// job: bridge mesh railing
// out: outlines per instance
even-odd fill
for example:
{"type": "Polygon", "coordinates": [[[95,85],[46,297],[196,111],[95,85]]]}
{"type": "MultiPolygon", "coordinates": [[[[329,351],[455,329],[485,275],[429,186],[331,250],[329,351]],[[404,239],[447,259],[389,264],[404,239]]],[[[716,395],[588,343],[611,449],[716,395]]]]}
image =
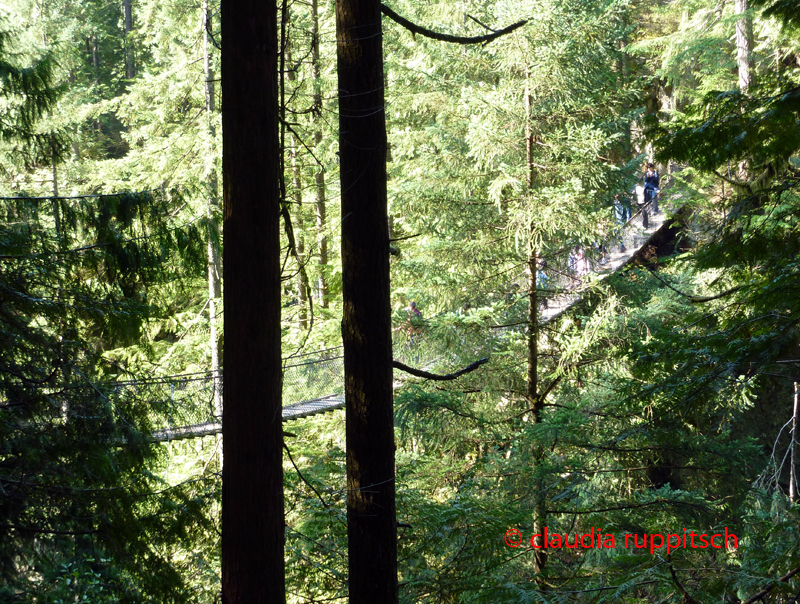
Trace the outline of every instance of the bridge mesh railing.
{"type": "MultiPolygon", "coordinates": [[[[153,409],[151,424],[153,428],[166,429],[212,423],[221,421],[223,376],[221,372],[215,379],[211,371],[146,380],[141,380],[112,383],[109,393],[110,397],[129,402],[133,399],[148,403],[153,409]]],[[[342,348],[336,348],[297,356],[285,359],[283,369],[283,406],[344,392],[342,348]]]]}

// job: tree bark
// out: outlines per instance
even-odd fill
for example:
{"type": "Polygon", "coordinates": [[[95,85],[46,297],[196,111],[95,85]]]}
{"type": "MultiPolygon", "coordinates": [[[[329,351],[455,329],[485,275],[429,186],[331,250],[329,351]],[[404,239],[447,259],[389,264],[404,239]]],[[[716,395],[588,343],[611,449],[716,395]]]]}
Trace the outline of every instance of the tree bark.
{"type": "Polygon", "coordinates": [[[341,191],[342,195],[343,336],[346,398],[347,499],[349,566],[349,604],[390,604],[398,602],[396,513],[395,508],[392,355],[390,308],[385,115],[380,0],[336,0],[336,9],[341,191]]]}
{"type": "MultiPolygon", "coordinates": [[[[329,289],[327,273],[328,269],[328,244],[327,229],[326,206],[326,191],[325,178],[323,168],[319,166],[315,175],[316,193],[316,219],[318,254],[319,276],[318,275],[320,307],[324,308],[328,308],[329,302],[329,289]]],[[[322,139],[322,132],[317,130],[314,137],[316,147],[318,147],[322,139]]]]}
{"type": "MultiPolygon", "coordinates": [[[[537,275],[539,260],[535,242],[535,224],[531,222],[529,232],[529,253],[527,261],[530,274],[528,328],[528,368],[526,397],[533,414],[533,421],[538,424],[542,421],[541,413],[543,409],[544,399],[539,390],[538,373],[539,334],[537,275]]],[[[526,139],[527,194],[532,197],[535,181],[535,170],[533,157],[534,143],[531,120],[532,110],[532,97],[530,87],[530,69],[526,65],[525,97],[526,119],[525,131],[526,139]]],[[[540,476],[534,471],[534,480],[531,486],[531,494],[534,500],[533,513],[533,522],[534,534],[542,535],[546,520],[544,487],[540,476]]],[[[534,567],[537,585],[542,589],[546,589],[547,585],[542,576],[548,557],[546,549],[536,549],[534,556],[534,567]]],[[[531,455],[536,463],[544,456],[540,445],[535,444],[531,455]]],[[[540,536],[537,544],[540,548],[543,544],[540,536]]]]}
{"type": "MultiPolygon", "coordinates": [[[[289,148],[292,176],[292,195],[294,207],[294,211],[288,211],[292,216],[293,225],[292,229],[295,234],[295,257],[297,264],[296,286],[298,302],[298,327],[302,330],[308,329],[308,313],[307,308],[310,292],[308,274],[305,266],[305,233],[304,214],[302,204],[301,178],[297,152],[298,140],[294,133],[290,131],[289,138],[289,148]]],[[[285,71],[288,81],[293,84],[296,80],[296,70],[292,67],[291,48],[290,42],[288,39],[281,45],[285,47],[285,63],[290,66],[280,71],[285,71]]],[[[290,17],[286,14],[282,23],[288,23],[290,17]]],[[[285,33],[285,26],[282,26],[282,38],[285,33]]],[[[281,136],[285,136],[285,130],[281,136]]]]}
{"type": "Polygon", "coordinates": [[[212,13],[208,1],[204,0],[202,10],[202,28],[204,59],[206,124],[208,139],[208,145],[206,151],[206,171],[208,175],[208,200],[206,208],[207,220],[207,264],[209,328],[209,344],[213,385],[213,402],[215,417],[222,417],[222,394],[220,378],[220,361],[217,324],[217,301],[221,292],[218,240],[218,225],[216,219],[216,211],[218,204],[218,183],[215,158],[216,152],[216,131],[214,123],[215,101],[215,79],[211,59],[211,51],[212,45],[208,31],[212,13]]]}
{"type": "Polygon", "coordinates": [[[226,604],[272,604],[285,602],[284,571],[284,512],[282,474],[282,443],[281,390],[279,186],[277,10],[275,0],[222,0],[221,17],[224,48],[222,53],[224,246],[224,366],[222,536],[222,601],[226,604]]]}
{"type": "Polygon", "coordinates": [[[747,92],[752,83],[753,24],[751,17],[743,14],[748,10],[747,0],[735,0],[735,13],[738,15],[744,15],[736,21],[736,35],[738,78],[739,89],[743,94],[747,92]]]}
{"type": "Polygon", "coordinates": [[[123,0],[124,14],[125,42],[125,55],[126,77],[128,79],[133,79],[135,75],[135,71],[133,45],[131,35],[133,28],[132,7],[131,0],[123,0]]]}
{"type": "MultiPolygon", "coordinates": [[[[329,291],[327,274],[328,266],[328,246],[326,208],[326,194],[325,175],[323,166],[317,166],[315,175],[316,195],[316,219],[319,273],[319,299],[321,308],[328,308],[329,291]]],[[[313,102],[317,112],[316,122],[318,126],[320,121],[318,116],[322,109],[321,79],[319,49],[319,25],[318,4],[317,0],[312,0],[311,6],[312,18],[312,76],[314,91],[313,102]]],[[[319,127],[314,132],[314,143],[317,150],[324,137],[319,127]]]]}
{"type": "Polygon", "coordinates": [[[91,36],[91,52],[92,64],[94,72],[96,82],[99,77],[99,46],[98,39],[96,33],[91,36]]]}
{"type": "MultiPolygon", "coordinates": [[[[739,88],[742,94],[747,94],[752,82],[753,23],[751,17],[745,14],[748,8],[747,0],[735,0],[735,14],[742,15],[736,22],[736,35],[738,80],[739,88]]],[[[748,160],[744,159],[739,164],[738,180],[747,181],[750,177],[750,165],[748,160]]]]}
{"type": "MultiPolygon", "coordinates": [[[[528,363],[527,396],[529,406],[533,409],[534,421],[539,424],[541,411],[541,403],[538,391],[538,341],[539,337],[538,318],[538,294],[536,281],[538,266],[538,252],[534,243],[535,233],[535,226],[531,221],[529,237],[528,269],[530,273],[528,328],[528,363]]],[[[531,195],[534,187],[535,171],[533,157],[534,140],[531,121],[532,99],[529,80],[530,76],[530,68],[526,67],[525,103],[526,113],[525,135],[526,143],[527,193],[531,195]]]]}
{"type": "Polygon", "coordinates": [[[794,387],[793,410],[790,449],[790,470],[789,493],[789,498],[792,503],[796,502],[797,494],[797,486],[796,463],[795,452],[797,440],[798,395],[798,383],[794,381],[794,387]]]}
{"type": "Polygon", "coordinates": [[[309,285],[307,273],[303,266],[305,262],[305,228],[303,211],[300,172],[297,157],[297,141],[295,135],[290,133],[290,150],[292,167],[293,197],[295,209],[293,213],[296,227],[296,247],[298,266],[296,281],[298,300],[298,327],[302,330],[308,329],[308,314],[307,310],[309,285]]]}

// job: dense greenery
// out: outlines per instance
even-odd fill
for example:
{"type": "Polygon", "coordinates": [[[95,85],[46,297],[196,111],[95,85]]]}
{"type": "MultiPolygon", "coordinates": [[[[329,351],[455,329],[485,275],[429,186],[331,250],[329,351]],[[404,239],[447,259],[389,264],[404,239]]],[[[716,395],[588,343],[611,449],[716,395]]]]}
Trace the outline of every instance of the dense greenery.
{"type": "MultiPolygon", "coordinates": [[[[793,2],[756,1],[744,14],[728,3],[547,0],[415,3],[400,0],[390,8],[426,28],[473,36],[526,18],[526,25],[486,45],[450,45],[420,36],[384,19],[392,286],[398,356],[437,359],[442,373],[490,354],[490,364],[453,382],[406,381],[395,396],[400,593],[404,602],[748,602],[768,587],[767,602],[797,601],[800,534],[793,433],[800,352],[800,36],[793,2]],[[611,198],[633,186],[645,159],[662,167],[665,204],[680,228],[628,268],[592,286],[583,303],[538,333],[535,401],[530,396],[528,296],[532,256],[561,271],[569,249],[606,240],[614,228],[611,198]],[[723,533],[727,526],[738,548],[644,549],[624,544],[624,535],[723,533]],[[613,533],[616,548],[554,548],[545,558],[529,549],[530,536],[546,525],[550,534],[613,533]],[[752,51],[737,55],[736,28],[751,24],[752,51]],[[524,544],[512,549],[502,540],[509,528],[521,531],[524,544]],[[744,60],[754,75],[746,88],[736,78],[744,60]],[[413,299],[423,314],[411,322],[405,309],[413,299]]],[[[161,427],[164,401],[122,393],[111,381],[210,370],[223,310],[207,281],[219,272],[220,102],[214,100],[220,50],[218,6],[148,1],[133,4],[133,29],[126,32],[123,6],[89,2],[13,0],[0,29],[0,281],[0,595],[8,601],[214,601],[219,589],[220,450],[214,437],[168,444],[151,443],[147,435],[161,427]]],[[[283,33],[284,356],[340,345],[341,300],[333,3],[285,3],[283,33]]],[[[287,424],[285,467],[287,598],[297,602],[347,598],[343,411],[287,424]]]]}

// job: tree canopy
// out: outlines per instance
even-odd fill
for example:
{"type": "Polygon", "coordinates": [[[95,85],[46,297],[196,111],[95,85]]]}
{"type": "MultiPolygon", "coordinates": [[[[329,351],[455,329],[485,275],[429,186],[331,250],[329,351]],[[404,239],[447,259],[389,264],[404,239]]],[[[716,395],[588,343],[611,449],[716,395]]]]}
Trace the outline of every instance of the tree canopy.
{"type": "Polygon", "coordinates": [[[225,523],[240,536],[284,552],[285,582],[254,559],[249,579],[292,603],[368,598],[371,582],[395,560],[400,602],[793,602],[800,588],[797,433],[800,350],[800,36],[795,3],[779,0],[663,2],[543,0],[283,3],[272,8],[276,26],[254,35],[225,29],[236,4],[11,0],[0,24],[0,542],[0,595],[10,601],[218,602],[223,580],[225,523]],[[664,225],[623,268],[607,269],[626,241],[618,218],[649,161],[659,170],[664,225]],[[164,443],[153,435],[172,426],[175,401],[201,373],[214,386],[192,403],[226,419],[228,434],[164,443]],[[276,414],[282,373],[284,399],[346,393],[348,409],[282,425],[276,414]],[[372,60],[365,69],[359,15],[369,14],[372,60]],[[343,353],[346,371],[342,393],[326,371],[343,353]],[[270,486],[251,483],[269,452],[270,486]],[[136,385],[148,380],[170,385],[159,395],[136,385]],[[304,383],[286,378],[290,367],[301,366],[304,383]],[[231,520],[229,515],[246,500],[250,511],[231,520]],[[261,512],[273,512],[268,539],[261,512]],[[565,298],[572,306],[549,319],[565,298]],[[588,533],[593,547],[575,544],[588,533]]]}

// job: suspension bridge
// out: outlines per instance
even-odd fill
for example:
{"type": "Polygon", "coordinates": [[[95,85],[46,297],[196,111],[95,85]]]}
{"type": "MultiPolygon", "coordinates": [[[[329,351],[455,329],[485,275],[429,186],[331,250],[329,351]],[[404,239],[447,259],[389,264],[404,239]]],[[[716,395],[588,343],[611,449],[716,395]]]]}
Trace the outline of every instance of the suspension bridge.
{"type": "MultiPolygon", "coordinates": [[[[221,433],[222,387],[223,373],[202,372],[142,380],[114,382],[99,388],[90,384],[80,387],[97,389],[113,406],[114,401],[141,402],[151,409],[151,439],[160,442],[207,436],[221,433]]],[[[621,228],[610,242],[605,264],[593,263],[593,276],[576,277],[569,269],[566,261],[550,266],[549,287],[554,293],[546,297],[547,303],[539,312],[540,323],[546,323],[560,317],[582,299],[587,283],[614,274],[640,254],[658,235],[671,227],[672,220],[663,214],[649,217],[648,229],[643,228],[641,209],[621,228]]],[[[343,349],[339,347],[290,357],[283,361],[283,421],[299,419],[345,407],[343,357],[343,349]]],[[[394,359],[431,371],[452,363],[445,351],[418,346],[395,346],[394,359]]]]}

